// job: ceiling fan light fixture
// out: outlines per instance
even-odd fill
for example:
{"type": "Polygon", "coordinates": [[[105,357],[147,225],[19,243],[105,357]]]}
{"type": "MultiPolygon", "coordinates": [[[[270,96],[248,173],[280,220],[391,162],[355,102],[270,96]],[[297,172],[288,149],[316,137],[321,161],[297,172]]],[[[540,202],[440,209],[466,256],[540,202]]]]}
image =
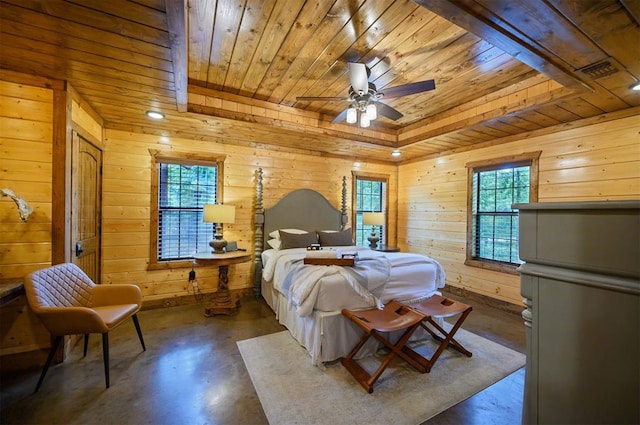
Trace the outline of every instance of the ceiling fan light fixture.
{"type": "Polygon", "coordinates": [[[356,123],[358,118],[357,115],[357,111],[355,108],[351,107],[347,110],[346,122],[350,124],[354,124],[356,123]]]}
{"type": "Polygon", "coordinates": [[[360,125],[362,128],[366,128],[370,126],[370,120],[366,113],[361,113],[360,116],[360,125]]]}
{"type": "Polygon", "coordinates": [[[377,110],[375,104],[371,104],[373,103],[366,105],[366,114],[367,118],[371,121],[376,119],[377,117],[377,110]]]}
{"type": "Polygon", "coordinates": [[[403,114],[387,104],[377,101],[382,98],[395,98],[435,90],[435,80],[427,80],[386,88],[384,92],[378,92],[376,85],[368,79],[371,77],[371,70],[366,64],[357,62],[347,62],[350,85],[347,98],[341,97],[297,97],[297,101],[347,101],[351,104],[339,113],[330,123],[336,124],[345,120],[349,124],[357,124],[363,128],[369,127],[372,121],[377,119],[379,113],[383,117],[396,121],[403,117],[403,114]]]}

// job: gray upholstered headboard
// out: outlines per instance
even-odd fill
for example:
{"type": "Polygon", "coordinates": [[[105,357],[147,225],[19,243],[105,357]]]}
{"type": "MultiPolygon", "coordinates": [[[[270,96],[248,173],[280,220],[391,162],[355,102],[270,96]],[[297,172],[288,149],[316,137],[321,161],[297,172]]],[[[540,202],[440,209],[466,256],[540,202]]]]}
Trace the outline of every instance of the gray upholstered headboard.
{"type": "Polygon", "coordinates": [[[270,209],[265,210],[264,215],[264,249],[269,249],[267,243],[269,233],[275,230],[287,228],[299,229],[308,231],[327,230],[342,230],[342,216],[341,211],[333,207],[323,195],[315,191],[308,189],[299,189],[289,193],[270,209]]]}
{"type": "Polygon", "coordinates": [[[267,210],[262,209],[262,170],[259,168],[257,178],[256,227],[254,271],[255,272],[254,290],[258,295],[260,290],[262,266],[261,253],[266,249],[270,248],[267,243],[269,233],[275,230],[287,228],[294,228],[308,231],[325,230],[343,230],[348,220],[346,209],[346,177],[343,177],[342,186],[342,210],[337,210],[321,193],[308,189],[298,189],[287,194],[272,207],[267,210]]]}

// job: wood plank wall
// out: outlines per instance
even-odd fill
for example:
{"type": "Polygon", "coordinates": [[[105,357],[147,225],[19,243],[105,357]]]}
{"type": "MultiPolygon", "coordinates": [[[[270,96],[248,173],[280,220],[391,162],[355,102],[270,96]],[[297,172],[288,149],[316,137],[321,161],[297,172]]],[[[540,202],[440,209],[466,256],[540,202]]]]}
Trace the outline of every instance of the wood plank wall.
{"type": "MultiPolygon", "coordinates": [[[[135,283],[141,287],[146,301],[172,300],[187,295],[188,269],[147,271],[149,252],[150,178],[150,149],[227,155],[225,166],[224,202],[238,206],[238,223],[225,226],[225,239],[238,241],[240,246],[253,250],[253,215],[256,169],[264,169],[264,206],[268,208],[289,191],[300,188],[310,188],[320,191],[338,208],[341,201],[341,177],[347,176],[347,186],[350,193],[352,170],[390,175],[390,223],[397,221],[397,229],[390,225],[389,242],[397,241],[403,250],[428,254],[439,260],[446,269],[448,284],[517,304],[521,302],[518,277],[464,266],[466,223],[466,163],[541,149],[539,201],[626,199],[640,198],[639,116],[617,120],[461,153],[395,166],[360,162],[358,169],[351,160],[264,149],[261,140],[251,140],[258,148],[239,146],[231,139],[220,139],[219,143],[179,139],[163,142],[156,136],[111,130],[104,130],[103,239],[103,283],[135,283]]],[[[36,210],[29,223],[21,223],[12,203],[5,198],[0,200],[0,277],[19,277],[31,270],[47,265],[50,260],[51,174],[51,91],[10,82],[1,82],[0,113],[2,161],[0,184],[11,188],[31,202],[36,210]]],[[[247,289],[252,287],[251,263],[231,267],[230,289],[247,289]]],[[[201,267],[198,271],[199,284],[204,292],[216,291],[215,270],[201,267]]],[[[73,110],[74,124],[96,136],[101,128],[80,110],[73,110]]],[[[81,108],[82,101],[73,103],[73,109],[81,108]]]]}
{"type": "Polygon", "coordinates": [[[521,305],[519,276],[485,270],[464,265],[465,256],[467,181],[466,163],[533,151],[541,150],[539,182],[539,202],[621,200],[640,199],[640,115],[521,140],[513,142],[407,164],[399,166],[398,219],[398,244],[405,250],[430,255],[442,263],[447,275],[447,284],[515,304],[521,305]]]}
{"type": "MultiPolygon", "coordinates": [[[[55,167],[53,157],[55,91],[61,96],[76,97],[72,104],[72,125],[75,130],[98,141],[102,141],[102,127],[79,96],[62,82],[2,71],[2,75],[11,81],[0,81],[0,188],[12,189],[33,207],[34,211],[26,223],[20,221],[14,202],[6,197],[0,198],[0,281],[19,281],[28,273],[51,265],[53,260],[53,195],[52,178],[55,167]]],[[[29,309],[24,295],[20,295],[10,303],[1,307],[0,338],[0,355],[2,359],[2,369],[28,367],[34,365],[40,366],[50,344],[50,335],[29,309]]]]}
{"type": "Polygon", "coordinates": [[[32,271],[50,264],[51,259],[52,161],[53,90],[10,82],[0,81],[0,188],[9,188],[24,199],[35,209],[25,224],[20,220],[15,203],[9,197],[0,197],[0,279],[20,278],[32,271]]]}
{"type": "MultiPolygon", "coordinates": [[[[87,109],[79,100],[72,100],[71,117],[75,129],[86,139],[94,141],[97,145],[97,147],[102,148],[103,128],[100,122],[93,118],[91,113],[87,109]]],[[[81,99],[79,94],[74,92],[74,97],[81,99]]]]}
{"type": "MultiPolygon", "coordinates": [[[[161,300],[166,305],[177,303],[182,296],[189,295],[188,275],[189,269],[146,270],[149,258],[150,193],[151,159],[149,149],[217,155],[226,155],[224,167],[224,203],[236,206],[236,223],[224,226],[225,240],[238,242],[238,246],[254,251],[254,216],[257,170],[262,167],[264,178],[264,192],[263,207],[268,208],[290,191],[301,188],[309,188],[319,191],[337,208],[341,206],[343,176],[347,176],[348,208],[351,209],[351,171],[355,169],[362,171],[389,175],[391,215],[393,221],[396,213],[397,181],[396,166],[361,163],[356,167],[351,160],[331,158],[225,144],[222,138],[219,143],[175,138],[160,142],[160,137],[106,129],[105,134],[103,189],[103,283],[135,283],[141,287],[145,302],[161,300]]],[[[252,288],[252,262],[229,266],[229,285],[231,290],[252,288]]],[[[197,267],[198,286],[204,293],[213,292],[217,287],[216,269],[209,267],[197,267]]],[[[390,240],[395,241],[395,230],[389,233],[390,240]]],[[[258,144],[262,140],[251,140],[258,144]]]]}
{"type": "MultiPolygon", "coordinates": [[[[34,210],[26,223],[21,221],[15,204],[9,197],[0,197],[0,282],[21,280],[26,274],[51,264],[52,180],[53,95],[53,89],[0,80],[0,188],[8,188],[25,199],[34,210]]],[[[41,356],[22,357],[22,353],[33,352],[49,347],[50,341],[49,334],[29,309],[24,295],[20,295],[10,303],[0,308],[0,363],[3,371],[10,367],[25,367],[41,364],[41,356]]]]}

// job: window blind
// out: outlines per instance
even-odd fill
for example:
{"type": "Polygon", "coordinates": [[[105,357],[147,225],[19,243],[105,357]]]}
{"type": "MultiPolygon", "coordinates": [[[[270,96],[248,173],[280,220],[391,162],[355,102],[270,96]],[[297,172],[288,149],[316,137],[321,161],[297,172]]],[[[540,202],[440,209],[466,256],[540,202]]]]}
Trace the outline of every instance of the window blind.
{"type": "Polygon", "coordinates": [[[474,257],[514,264],[520,264],[518,245],[518,212],[510,207],[513,203],[528,202],[530,181],[529,171],[530,167],[526,165],[516,167],[487,169],[474,173],[472,185],[473,192],[472,219],[473,226],[472,230],[474,257]]]}
{"type": "Polygon", "coordinates": [[[212,223],[203,223],[203,210],[205,204],[215,204],[217,197],[217,166],[209,166],[159,162],[158,170],[158,260],[166,261],[192,258],[197,251],[204,252],[210,250],[208,243],[213,237],[213,228],[212,223]]]}

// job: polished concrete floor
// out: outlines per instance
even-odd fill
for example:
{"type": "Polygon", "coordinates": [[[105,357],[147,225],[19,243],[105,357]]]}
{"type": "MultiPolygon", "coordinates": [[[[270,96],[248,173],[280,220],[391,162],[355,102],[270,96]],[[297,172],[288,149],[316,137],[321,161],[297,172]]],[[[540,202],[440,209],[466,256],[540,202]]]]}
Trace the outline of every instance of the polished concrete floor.
{"type": "MultiPolygon", "coordinates": [[[[92,335],[87,358],[82,358],[82,343],[78,344],[64,363],[51,367],[39,392],[33,393],[40,370],[31,370],[1,376],[0,423],[9,424],[267,424],[266,418],[236,345],[236,341],[283,330],[264,301],[249,297],[243,299],[240,311],[236,316],[203,317],[203,304],[144,311],[138,313],[148,351],[142,351],[132,323],[124,323],[110,334],[111,360],[110,389],[105,389],[100,336],[92,335]]],[[[520,424],[524,374],[522,369],[428,421],[429,424],[520,424]]],[[[475,308],[463,326],[468,330],[521,352],[525,349],[524,325],[518,315],[468,301],[475,308]]]]}

